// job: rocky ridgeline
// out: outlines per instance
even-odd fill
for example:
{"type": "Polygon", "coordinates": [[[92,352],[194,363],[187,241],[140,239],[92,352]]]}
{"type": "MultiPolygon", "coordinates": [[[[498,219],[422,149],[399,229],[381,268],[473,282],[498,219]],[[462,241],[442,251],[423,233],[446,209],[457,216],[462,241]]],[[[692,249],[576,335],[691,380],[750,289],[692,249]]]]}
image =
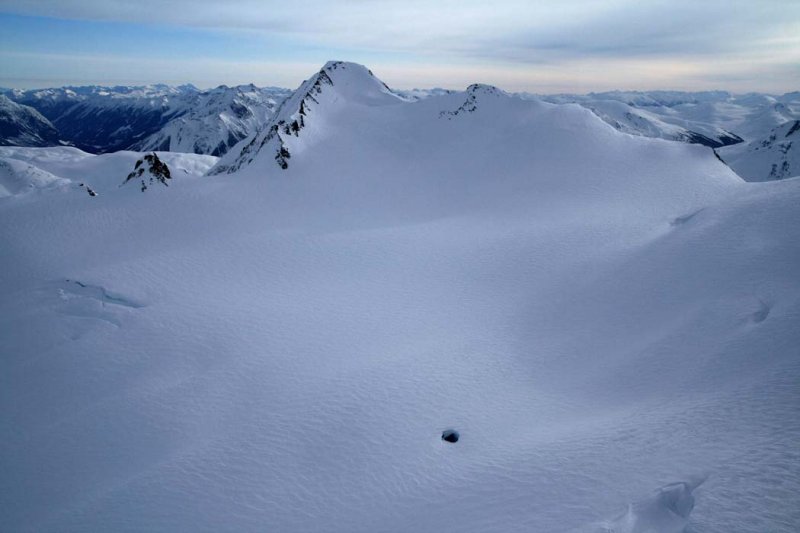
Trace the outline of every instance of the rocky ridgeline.
{"type": "Polygon", "coordinates": [[[340,61],[330,61],[312,77],[304,82],[290,97],[284,100],[272,119],[261,133],[255,135],[240,151],[232,161],[219,164],[209,174],[232,173],[253,162],[257,155],[266,149],[281,169],[288,169],[291,155],[287,140],[293,137],[299,137],[307,122],[314,113],[314,108],[323,105],[321,98],[328,88],[339,85],[341,89],[346,91],[346,85],[355,86],[366,95],[373,93],[386,93],[395,98],[403,98],[393,93],[385,83],[376,78],[372,72],[361,65],[340,61]]]}
{"type": "Polygon", "coordinates": [[[480,84],[471,84],[466,90],[467,97],[464,103],[456,109],[452,111],[440,111],[439,118],[446,118],[449,120],[461,114],[475,112],[478,108],[478,98],[482,95],[497,97],[507,94],[498,88],[490,85],[480,84]]]}
{"type": "Polygon", "coordinates": [[[240,168],[252,162],[256,154],[274,140],[276,146],[274,158],[281,169],[287,169],[291,155],[282,137],[291,135],[298,136],[301,129],[305,127],[305,120],[308,115],[308,107],[310,103],[319,104],[316,96],[322,94],[324,85],[333,86],[333,81],[326,71],[326,67],[330,67],[336,63],[323,68],[312,78],[300,87],[295,95],[284,101],[275,116],[273,121],[261,135],[256,135],[241,151],[236,161],[232,165],[219,167],[212,173],[234,172],[240,168]],[[298,93],[302,95],[299,99],[299,105],[295,104],[298,93]],[[293,104],[297,106],[296,111],[292,111],[293,104]]]}

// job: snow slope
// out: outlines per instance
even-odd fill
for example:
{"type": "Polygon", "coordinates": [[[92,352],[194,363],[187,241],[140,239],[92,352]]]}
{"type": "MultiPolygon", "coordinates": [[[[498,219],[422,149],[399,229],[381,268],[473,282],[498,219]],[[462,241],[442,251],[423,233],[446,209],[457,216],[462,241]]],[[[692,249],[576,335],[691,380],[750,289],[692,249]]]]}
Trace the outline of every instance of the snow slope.
{"type": "Polygon", "coordinates": [[[733,95],[722,91],[692,93],[664,91],[640,92],[613,91],[605,93],[591,93],[587,95],[552,95],[540,97],[548,101],[558,103],[578,103],[590,109],[605,121],[620,131],[632,134],[701,144],[717,148],[724,159],[747,181],[758,181],[780,179],[798,174],[796,167],[792,172],[791,141],[780,140],[800,117],[800,93],[788,93],[781,96],[758,94],[733,95]]]}
{"type": "Polygon", "coordinates": [[[266,126],[237,145],[211,170],[211,174],[234,172],[258,159],[265,160],[273,159],[282,168],[288,168],[292,153],[302,152],[322,133],[329,133],[341,127],[336,122],[336,110],[351,104],[368,107],[397,104],[410,100],[393,92],[364,66],[340,61],[330,61],[316,74],[304,82],[289,98],[285,99],[266,126]],[[314,111],[318,108],[325,109],[321,117],[314,111]],[[298,140],[302,133],[303,141],[298,140]]]}
{"type": "Polygon", "coordinates": [[[716,148],[733,144],[741,143],[742,139],[736,135],[721,128],[708,124],[697,122],[691,122],[680,118],[660,116],[645,109],[635,109],[621,102],[607,100],[589,103],[585,105],[601,118],[619,130],[627,133],[683,142],[695,143],[716,148]]]}
{"type": "Polygon", "coordinates": [[[58,132],[50,122],[33,108],[15,103],[0,93],[0,145],[49,146],[58,145],[58,132]]]}
{"type": "Polygon", "coordinates": [[[331,63],[301,87],[279,113],[277,131],[243,141],[207,179],[175,181],[163,194],[143,195],[119,187],[99,195],[40,195],[33,201],[0,201],[0,420],[0,522],[13,531],[461,531],[790,532],[800,527],[800,463],[798,456],[800,261],[800,180],[745,184],[706,147],[621,134],[583,107],[522,100],[486,85],[412,102],[396,96],[357,64],[331,63]],[[450,427],[461,434],[457,444],[440,440],[450,427]],[[282,166],[281,147],[292,153],[282,166]]]}
{"type": "MultiPolygon", "coordinates": [[[[119,188],[136,164],[145,154],[140,152],[124,151],[101,155],[90,154],[73,147],[36,148],[28,147],[0,147],[0,159],[11,162],[16,161],[21,162],[47,173],[77,183],[86,183],[99,192],[109,191],[119,188]]],[[[172,171],[174,178],[193,177],[202,176],[215,164],[218,158],[206,155],[163,152],[156,152],[172,171]]]]}
{"type": "Polygon", "coordinates": [[[228,88],[224,86],[199,94],[186,113],[168,122],[162,129],[132,147],[137,151],[157,150],[205,154],[216,156],[222,155],[238,142],[257,130],[259,126],[264,124],[279,104],[291,91],[273,88],[260,89],[252,85],[228,88]]]}
{"type": "MultiPolygon", "coordinates": [[[[641,135],[703,144],[716,147],[738,144],[742,139],[747,142],[763,138],[774,128],[789,120],[800,119],[800,93],[789,93],[779,96],[754,93],[742,95],[735,95],[722,91],[694,92],[660,91],[640,92],[614,91],[584,95],[547,95],[535,97],[554,103],[578,103],[594,111],[607,122],[623,131],[641,135]]],[[[532,97],[523,93],[522,97],[532,97]]]]}
{"type": "Polygon", "coordinates": [[[800,120],[793,120],[773,129],[765,138],[757,140],[745,145],[728,148],[720,152],[724,160],[741,176],[750,181],[758,181],[777,180],[800,175],[800,120]]]}
{"type": "Polygon", "coordinates": [[[69,181],[42,170],[34,166],[21,161],[10,158],[0,157],[0,198],[20,194],[34,190],[42,189],[62,185],[67,185],[69,181]]]}
{"type": "MultiPolygon", "coordinates": [[[[739,136],[712,123],[699,120],[688,120],[680,113],[674,112],[673,108],[659,105],[645,94],[640,94],[638,98],[632,98],[625,93],[613,93],[591,94],[586,96],[568,95],[558,95],[541,97],[546,101],[557,103],[577,103],[591,110],[607,123],[619,130],[631,134],[677,141],[701,144],[715,148],[743,142],[739,136]]],[[[522,97],[530,98],[532,96],[523,94],[522,97]]]]}

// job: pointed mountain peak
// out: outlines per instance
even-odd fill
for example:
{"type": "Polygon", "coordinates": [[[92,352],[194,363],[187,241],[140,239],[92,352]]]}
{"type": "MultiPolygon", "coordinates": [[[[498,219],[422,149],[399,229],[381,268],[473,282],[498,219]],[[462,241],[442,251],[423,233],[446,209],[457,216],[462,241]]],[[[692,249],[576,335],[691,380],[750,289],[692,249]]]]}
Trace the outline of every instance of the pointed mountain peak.
{"type": "Polygon", "coordinates": [[[320,73],[324,72],[333,77],[352,76],[360,76],[374,78],[374,74],[365,66],[357,63],[338,60],[329,61],[321,68],[320,73]]]}
{"type": "Polygon", "coordinates": [[[295,92],[281,104],[280,108],[262,131],[250,139],[241,149],[229,152],[209,173],[213,174],[234,172],[266,154],[282,169],[287,169],[293,153],[311,137],[324,134],[326,122],[330,121],[332,116],[349,105],[374,106],[401,104],[410,101],[395,93],[363,65],[341,61],[329,61],[309,79],[303,82],[295,92]],[[307,133],[307,126],[314,123],[313,133],[307,133]]]}
{"type": "Polygon", "coordinates": [[[356,63],[341,61],[328,61],[321,70],[301,85],[297,92],[302,93],[304,88],[310,94],[320,93],[326,87],[331,87],[339,95],[352,102],[364,103],[370,105],[380,105],[384,103],[396,103],[405,99],[394,93],[384,82],[379,79],[366,67],[356,63]]]}

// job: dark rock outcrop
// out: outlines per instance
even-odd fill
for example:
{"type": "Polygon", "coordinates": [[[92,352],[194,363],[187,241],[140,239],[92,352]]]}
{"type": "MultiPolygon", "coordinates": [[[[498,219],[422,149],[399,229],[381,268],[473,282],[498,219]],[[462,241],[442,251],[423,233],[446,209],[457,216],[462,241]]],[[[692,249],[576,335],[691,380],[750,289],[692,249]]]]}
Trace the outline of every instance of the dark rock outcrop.
{"type": "Polygon", "coordinates": [[[149,185],[160,183],[165,186],[169,186],[168,182],[171,178],[170,170],[166,164],[158,158],[155,152],[146,155],[141,159],[136,162],[134,169],[127,177],[123,183],[123,186],[131,181],[140,181],[140,187],[142,192],[146,191],[149,185]]]}

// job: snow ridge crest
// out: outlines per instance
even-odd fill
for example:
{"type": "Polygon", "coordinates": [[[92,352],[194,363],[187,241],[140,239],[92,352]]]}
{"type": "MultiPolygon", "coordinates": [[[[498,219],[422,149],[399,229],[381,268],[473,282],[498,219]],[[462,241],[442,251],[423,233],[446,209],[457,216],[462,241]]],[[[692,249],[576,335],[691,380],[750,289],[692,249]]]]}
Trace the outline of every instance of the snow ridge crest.
{"type": "Polygon", "coordinates": [[[438,117],[450,120],[459,115],[467,113],[473,113],[479,108],[478,101],[488,98],[492,98],[511,97],[508,93],[494,86],[485,84],[476,83],[468,86],[466,90],[466,101],[453,111],[441,111],[438,117]]]}
{"type": "Polygon", "coordinates": [[[287,169],[292,155],[287,140],[301,137],[301,132],[308,124],[310,117],[318,114],[321,109],[340,105],[341,101],[363,105],[383,105],[408,101],[396,94],[363,65],[341,61],[328,61],[314,76],[302,83],[296,91],[282,103],[274,116],[261,131],[253,136],[241,149],[239,153],[223,159],[208,174],[232,173],[254,161],[258,154],[266,149],[280,169],[287,169]]]}

